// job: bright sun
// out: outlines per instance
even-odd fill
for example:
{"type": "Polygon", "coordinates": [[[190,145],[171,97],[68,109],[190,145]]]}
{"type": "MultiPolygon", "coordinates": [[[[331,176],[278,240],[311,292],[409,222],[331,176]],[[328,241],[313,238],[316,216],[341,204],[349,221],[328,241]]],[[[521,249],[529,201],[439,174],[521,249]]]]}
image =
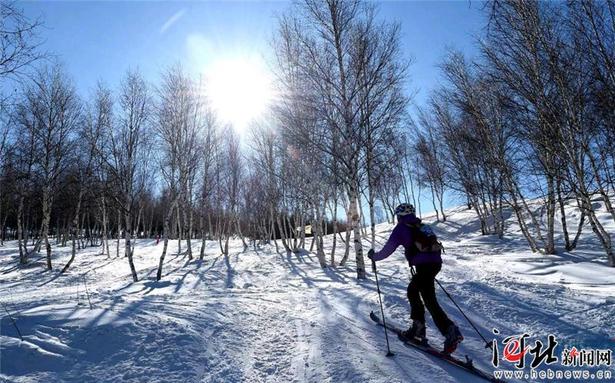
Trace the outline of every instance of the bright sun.
{"type": "Polygon", "coordinates": [[[207,92],[213,107],[217,112],[222,122],[232,124],[236,131],[243,132],[250,122],[263,114],[271,101],[273,94],[270,76],[263,63],[257,60],[247,59],[233,59],[231,60],[221,60],[212,64],[207,72],[207,92]]]}

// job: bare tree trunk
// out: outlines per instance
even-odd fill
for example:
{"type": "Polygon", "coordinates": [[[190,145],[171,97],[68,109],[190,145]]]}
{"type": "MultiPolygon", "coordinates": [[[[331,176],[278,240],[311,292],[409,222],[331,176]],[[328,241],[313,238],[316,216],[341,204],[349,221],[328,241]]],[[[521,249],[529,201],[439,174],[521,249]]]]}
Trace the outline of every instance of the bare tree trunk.
{"type": "MultiPolygon", "coordinates": [[[[139,203],[139,212],[138,210],[136,225],[134,231],[134,235],[135,241],[133,242],[136,242],[136,239],[140,238],[140,228],[142,220],[143,203],[139,203]]],[[[133,245],[133,251],[134,249],[134,243],[133,245]]]]}
{"type": "MultiPolygon", "coordinates": [[[[510,174],[507,174],[507,185],[509,185],[509,193],[512,199],[512,208],[517,218],[518,223],[522,232],[530,247],[533,253],[538,251],[538,247],[532,235],[529,231],[527,225],[523,216],[523,212],[518,200],[518,197],[523,200],[523,195],[517,196],[517,190],[516,183],[511,178],[510,174]]],[[[477,204],[474,200],[470,203],[476,208],[477,204]]],[[[527,214],[532,214],[530,210],[527,214]]],[[[527,207],[524,201],[523,205],[527,207]]]]}
{"type": "Polygon", "coordinates": [[[62,270],[61,269],[61,274],[65,273],[68,269],[74,260],[76,253],[76,243],[77,239],[76,236],[78,228],[77,227],[79,219],[80,209],[84,191],[82,185],[80,187],[75,213],[72,224],[72,243],[71,256],[69,260],[62,270]]]}
{"type": "MultiPolygon", "coordinates": [[[[126,241],[125,246],[125,251],[126,251],[130,268],[134,283],[138,281],[138,279],[136,271],[133,260],[133,249],[131,245],[131,230],[132,232],[131,223],[132,225],[130,212],[127,211],[125,214],[125,223],[126,227],[125,234],[126,241]]],[[[130,202],[127,202],[126,206],[130,206],[130,202]]]]}
{"type": "Polygon", "coordinates": [[[217,234],[220,250],[223,255],[224,253],[224,248],[222,240],[224,235],[223,222],[222,223],[223,217],[219,216],[218,214],[216,221],[217,222],[216,227],[217,234]]]}
{"type": "Polygon", "coordinates": [[[245,239],[241,230],[241,226],[238,217],[237,217],[233,220],[235,220],[236,228],[238,234],[241,239],[244,248],[244,252],[247,248],[248,250],[249,245],[245,242],[245,239]]]}
{"type": "Polygon", "coordinates": [[[23,224],[23,220],[24,196],[20,196],[19,203],[17,213],[17,235],[19,251],[20,259],[20,264],[24,265],[28,263],[28,256],[27,245],[24,241],[23,224]]]}
{"type": "Polygon", "coordinates": [[[292,249],[293,253],[298,251],[298,246],[297,248],[298,242],[298,236],[296,231],[297,223],[296,219],[296,215],[293,215],[293,221],[295,221],[295,227],[293,228],[289,217],[285,217],[288,227],[289,238],[292,237],[292,249]]]}
{"type": "Polygon", "coordinates": [[[51,211],[51,207],[49,202],[50,196],[49,197],[50,192],[48,187],[44,185],[43,192],[43,204],[42,208],[43,214],[43,219],[41,227],[41,234],[45,244],[46,249],[46,253],[47,269],[50,270],[52,269],[51,254],[51,247],[48,236],[49,226],[51,211]]]}
{"type": "Polygon", "coordinates": [[[286,251],[289,252],[291,251],[290,246],[290,239],[287,232],[286,222],[284,217],[280,214],[276,216],[276,217],[279,229],[281,234],[283,246],[284,246],[286,251]]]}
{"type": "Polygon", "coordinates": [[[106,252],[108,258],[110,258],[109,244],[108,235],[109,227],[108,229],[107,214],[106,200],[104,194],[101,198],[102,221],[102,227],[103,253],[106,252]]]}
{"type": "Polygon", "coordinates": [[[117,220],[117,242],[116,253],[116,257],[120,257],[120,248],[121,228],[121,212],[119,209],[117,212],[118,215],[117,220]]]}
{"type": "Polygon", "coordinates": [[[300,218],[299,225],[300,231],[298,234],[300,233],[300,242],[299,247],[303,249],[305,248],[305,242],[306,234],[305,225],[306,227],[304,214],[300,214],[300,218]]]}
{"type": "Polygon", "coordinates": [[[179,254],[183,253],[181,252],[182,232],[182,227],[180,215],[180,204],[176,204],[176,213],[177,233],[178,237],[177,240],[178,248],[177,253],[179,254]]]}
{"type": "Polygon", "coordinates": [[[211,239],[215,238],[212,236],[214,235],[212,223],[211,218],[211,213],[209,210],[207,215],[208,217],[208,231],[209,235],[211,238],[211,239]]]}
{"type": "Polygon", "coordinates": [[[312,239],[309,250],[310,254],[313,250],[313,249],[316,237],[315,236],[313,231],[312,239]]]}
{"type": "Polygon", "coordinates": [[[366,273],[363,252],[360,227],[360,218],[358,210],[358,194],[357,185],[353,183],[351,187],[349,198],[350,200],[349,212],[351,225],[353,229],[354,237],[355,257],[356,255],[357,279],[366,279],[366,273]]]}
{"type": "Polygon", "coordinates": [[[78,220],[77,232],[77,236],[78,248],[79,249],[85,248],[85,242],[82,235],[81,234],[85,225],[84,220],[85,222],[85,214],[81,216],[81,221],[78,220]]]}
{"type": "Polygon", "coordinates": [[[431,195],[432,198],[431,198],[434,209],[436,214],[437,220],[437,222],[441,222],[440,221],[439,211],[436,205],[436,201],[434,189],[433,185],[430,182],[429,187],[430,185],[431,195]]]}
{"type": "Polygon", "coordinates": [[[295,211],[292,217],[292,219],[294,226],[291,222],[290,218],[288,218],[288,222],[289,232],[291,235],[293,240],[292,242],[293,252],[297,252],[298,251],[299,239],[300,235],[298,234],[297,229],[299,225],[297,218],[297,214],[295,211]]]}
{"type": "Polygon", "coordinates": [[[229,215],[228,219],[225,220],[224,225],[224,231],[223,229],[225,239],[224,244],[223,252],[225,256],[229,256],[229,243],[231,227],[232,222],[231,221],[232,218],[229,215]]]}
{"type": "Polygon", "coordinates": [[[371,244],[371,248],[374,249],[375,247],[375,194],[372,186],[369,187],[368,196],[369,194],[368,199],[369,208],[371,236],[370,239],[371,244]]]}
{"type": "Polygon", "coordinates": [[[500,191],[499,200],[499,205],[498,207],[500,226],[498,230],[498,237],[503,240],[505,228],[505,220],[503,208],[504,204],[504,198],[503,191],[500,191]]]}
{"type": "Polygon", "coordinates": [[[547,239],[546,246],[545,250],[546,254],[556,254],[554,239],[554,226],[556,205],[555,194],[555,190],[554,179],[552,176],[548,176],[547,179],[547,221],[547,239]]]}
{"type": "Polygon", "coordinates": [[[182,212],[183,212],[184,223],[187,225],[187,233],[186,237],[187,245],[187,249],[188,259],[191,260],[193,259],[191,244],[192,226],[192,212],[186,212],[187,209],[189,209],[189,204],[184,201],[182,212]]]}
{"type": "Polygon", "coordinates": [[[270,209],[270,220],[271,234],[271,238],[273,241],[275,246],[276,252],[277,253],[279,252],[279,248],[276,237],[275,226],[275,218],[274,216],[275,214],[273,210],[273,206],[270,209]]]}
{"type": "Polygon", "coordinates": [[[359,209],[360,223],[361,233],[362,237],[367,237],[367,232],[366,227],[367,227],[365,214],[363,212],[363,208],[361,203],[360,202],[360,198],[357,199],[358,211],[359,209]]]}
{"type": "Polygon", "coordinates": [[[335,254],[337,237],[336,236],[338,232],[337,208],[338,204],[337,195],[335,195],[334,200],[334,206],[332,214],[333,220],[333,233],[332,244],[330,260],[330,265],[335,268],[335,254]]]}
{"type": "Polygon", "coordinates": [[[175,206],[175,200],[168,209],[166,214],[165,214],[163,226],[163,237],[164,235],[163,244],[163,248],[162,253],[160,257],[159,262],[157,273],[157,280],[160,280],[162,276],[162,269],[167,251],[169,239],[169,235],[171,228],[170,222],[175,206]]]}
{"type": "Polygon", "coordinates": [[[564,199],[563,199],[561,187],[561,181],[558,177],[556,185],[557,198],[559,206],[563,234],[564,236],[565,246],[566,250],[571,251],[571,244],[567,224],[564,199]]]}
{"type": "Polygon", "coordinates": [[[581,203],[577,198],[577,205],[581,211],[581,217],[579,221],[576,234],[571,244],[569,249],[567,246],[567,250],[570,251],[576,248],[577,243],[582,231],[586,216],[586,214],[585,210],[581,208],[581,203]]]}
{"type": "Polygon", "coordinates": [[[60,220],[61,219],[57,218],[56,223],[56,233],[55,244],[59,246],[60,245],[61,237],[61,229],[60,220]]]}
{"type": "Polygon", "coordinates": [[[200,213],[200,217],[201,239],[201,246],[200,250],[199,259],[202,260],[204,259],[204,254],[206,242],[205,235],[205,231],[203,215],[201,214],[200,213]]]}
{"type": "Polygon", "coordinates": [[[326,258],[323,247],[322,241],[321,224],[320,225],[321,219],[321,215],[320,210],[317,206],[314,210],[315,210],[315,215],[316,221],[312,223],[313,236],[316,243],[317,249],[317,257],[321,268],[326,268],[326,258]]]}
{"type": "Polygon", "coordinates": [[[349,257],[350,251],[350,242],[352,230],[352,222],[351,224],[349,213],[348,215],[348,219],[346,225],[346,234],[344,244],[345,242],[345,247],[344,256],[343,256],[341,261],[340,262],[340,266],[344,266],[347,261],[349,257]]]}
{"type": "Polygon", "coordinates": [[[281,239],[282,243],[284,247],[287,252],[291,251],[291,250],[287,241],[287,235],[286,231],[285,226],[280,218],[280,214],[276,214],[276,217],[277,225],[280,231],[281,239]]]}
{"type": "Polygon", "coordinates": [[[444,191],[442,190],[440,190],[437,195],[439,203],[441,214],[442,212],[442,222],[446,222],[447,217],[443,207],[444,191]]]}

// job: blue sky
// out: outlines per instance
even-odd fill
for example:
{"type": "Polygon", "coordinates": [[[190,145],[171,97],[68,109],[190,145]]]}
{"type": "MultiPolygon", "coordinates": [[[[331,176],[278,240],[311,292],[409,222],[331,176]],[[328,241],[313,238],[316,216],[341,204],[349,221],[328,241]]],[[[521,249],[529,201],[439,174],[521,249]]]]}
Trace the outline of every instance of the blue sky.
{"type": "MultiPolygon", "coordinates": [[[[275,30],[275,15],[289,8],[290,2],[274,1],[135,2],[64,2],[49,1],[19,3],[29,17],[41,17],[45,24],[43,35],[45,48],[56,55],[72,75],[79,90],[86,93],[101,79],[113,86],[127,69],[138,67],[148,79],[155,82],[163,68],[178,61],[197,73],[216,59],[238,55],[256,57],[265,60],[270,56],[269,42],[275,30]]],[[[411,81],[409,88],[418,90],[417,100],[419,104],[439,80],[439,72],[436,66],[444,55],[447,47],[454,47],[473,54],[473,36],[479,33],[484,23],[481,3],[465,1],[388,1],[379,3],[380,17],[401,22],[403,49],[406,55],[415,59],[410,69],[411,81]]]]}
{"type": "MultiPolygon", "coordinates": [[[[148,80],[156,84],[163,69],[178,62],[194,73],[206,72],[208,67],[225,60],[241,58],[260,61],[266,64],[271,56],[270,41],[276,29],[276,15],[290,9],[291,2],[278,1],[123,2],[69,2],[19,2],[28,17],[40,17],[46,25],[42,31],[43,47],[59,59],[73,78],[79,92],[86,98],[99,80],[115,88],[128,68],[138,68],[148,80]]],[[[459,49],[470,55],[476,54],[474,40],[486,23],[481,1],[391,1],[379,2],[379,17],[401,23],[403,52],[405,56],[414,58],[409,70],[410,78],[408,92],[416,92],[415,103],[420,106],[442,78],[437,67],[449,48],[459,49]]],[[[422,197],[423,212],[433,210],[427,200],[422,197]]],[[[448,206],[459,203],[448,197],[448,206]]]]}

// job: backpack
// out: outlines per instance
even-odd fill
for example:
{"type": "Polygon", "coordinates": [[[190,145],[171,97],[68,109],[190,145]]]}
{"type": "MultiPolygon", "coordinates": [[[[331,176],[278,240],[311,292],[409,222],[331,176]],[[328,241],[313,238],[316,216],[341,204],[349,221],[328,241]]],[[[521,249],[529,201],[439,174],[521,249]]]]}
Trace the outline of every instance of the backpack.
{"type": "Polygon", "coordinates": [[[443,252],[443,248],[442,244],[438,239],[434,231],[429,225],[421,223],[412,225],[408,224],[405,225],[411,229],[413,237],[413,244],[415,248],[411,251],[414,255],[418,253],[443,252]]]}

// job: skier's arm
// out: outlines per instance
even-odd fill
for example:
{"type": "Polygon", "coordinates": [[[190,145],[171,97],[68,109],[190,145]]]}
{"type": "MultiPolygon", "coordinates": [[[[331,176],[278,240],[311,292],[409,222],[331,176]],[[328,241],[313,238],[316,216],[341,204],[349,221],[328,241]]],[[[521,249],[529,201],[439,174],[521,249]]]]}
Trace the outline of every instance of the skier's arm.
{"type": "Polygon", "coordinates": [[[394,228],[394,229],[386,243],[384,247],[380,251],[375,253],[372,260],[377,261],[382,260],[390,256],[397,248],[401,244],[400,239],[402,233],[400,231],[401,229],[399,225],[394,228]]]}

